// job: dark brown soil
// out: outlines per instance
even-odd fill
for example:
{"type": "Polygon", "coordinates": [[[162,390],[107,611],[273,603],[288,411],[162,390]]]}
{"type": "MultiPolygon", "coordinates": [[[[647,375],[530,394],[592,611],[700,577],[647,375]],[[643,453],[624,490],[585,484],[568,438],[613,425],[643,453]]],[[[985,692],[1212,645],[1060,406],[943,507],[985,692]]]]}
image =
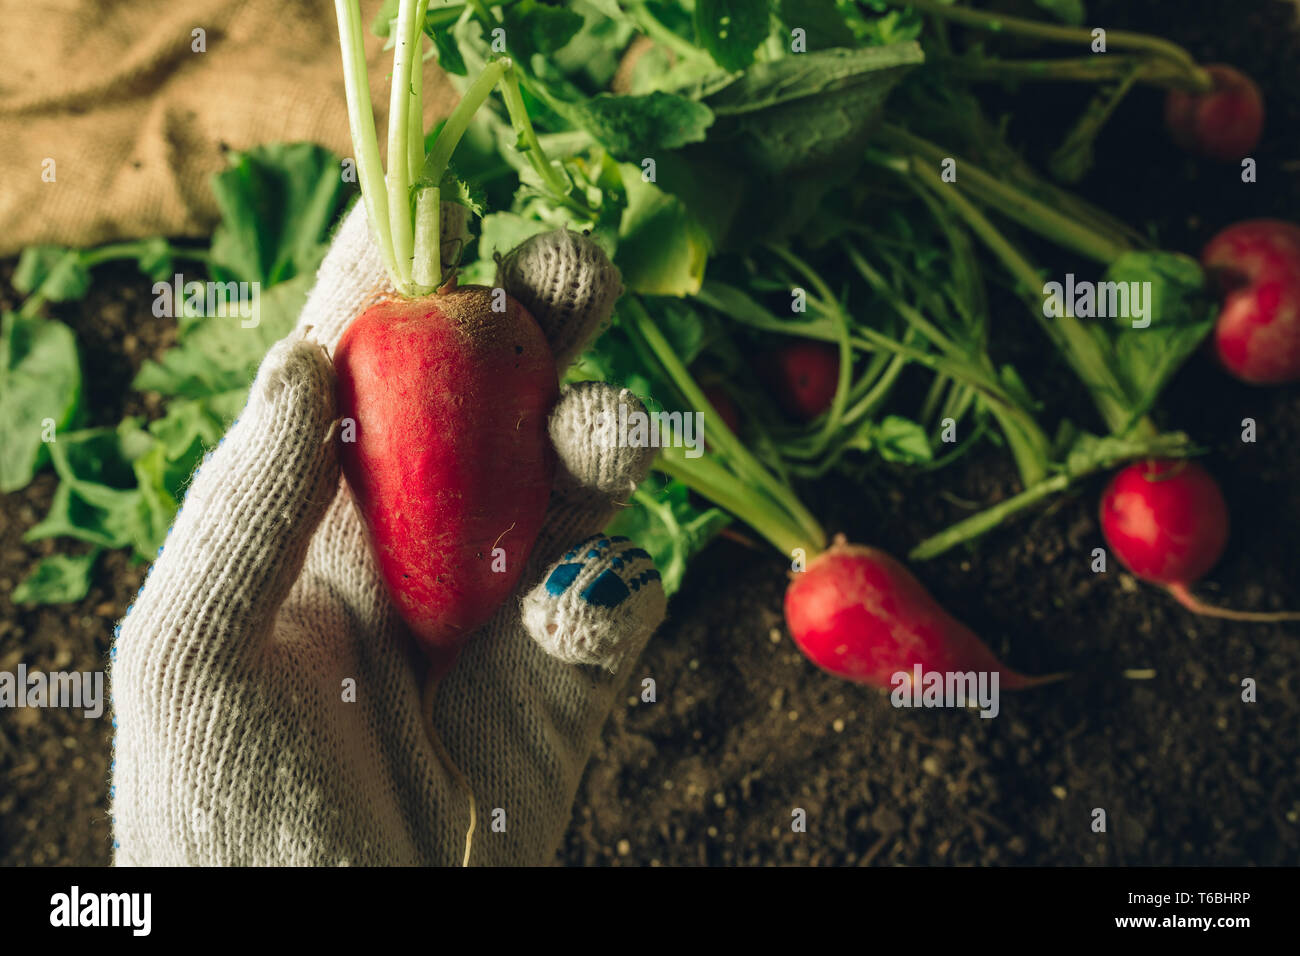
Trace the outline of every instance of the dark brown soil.
{"type": "MultiPolygon", "coordinates": [[[[915,569],[936,597],[975,629],[1012,665],[1029,672],[1072,671],[1071,681],[1003,699],[997,720],[943,710],[894,710],[886,696],[823,676],[796,651],[782,623],[783,564],[771,553],[720,540],[694,569],[628,686],[653,676],[659,700],[617,705],[583,784],[560,861],[571,864],[1295,864],[1300,855],[1300,628],[1245,626],[1197,618],[1119,570],[1091,574],[1090,551],[1102,543],[1094,513],[1100,479],[980,541],[915,569]],[[1259,703],[1240,701],[1244,677],[1258,681],[1259,703]],[[807,811],[807,833],[791,833],[792,811],[807,811]],[[1092,832],[1093,808],[1107,811],[1107,833],[1092,832]],[[1155,672],[1142,680],[1123,676],[1129,668],[1155,672]]],[[[1172,35],[1202,60],[1232,62],[1250,71],[1265,89],[1270,111],[1257,185],[1241,185],[1232,171],[1193,162],[1164,143],[1156,94],[1140,90],[1124,106],[1098,144],[1099,167],[1080,190],[1131,222],[1158,222],[1168,245],[1193,251],[1219,226],[1258,214],[1300,221],[1295,129],[1300,128],[1300,47],[1289,27],[1295,8],[1273,1],[1152,0],[1142,4],[1093,1],[1093,21],[1172,35]]],[[[1162,425],[1184,428],[1212,450],[1205,462],[1223,484],[1235,521],[1229,552],[1199,590],[1207,599],[1240,608],[1300,608],[1294,542],[1300,530],[1300,390],[1240,387],[1198,356],[1182,371],[1161,404],[1162,425]],[[1257,419],[1259,442],[1239,441],[1244,417],[1257,419]]],[[[106,781],[111,727],[55,710],[0,713],[0,864],[104,864],[109,858],[106,781]]],[[[112,631],[144,576],[121,552],[103,556],[92,593],[76,606],[13,608],[8,591],[53,543],[23,544],[21,536],[47,509],[55,482],[47,473],[21,493],[0,497],[0,670],[102,668],[112,631]]],[[[1014,490],[1014,475],[993,448],[935,475],[905,479],[876,471],[863,486],[837,480],[806,490],[827,527],[900,554],[927,534],[1014,490]]],[[[125,384],[143,360],[165,348],[175,330],[148,315],[148,282],[128,271],[100,274],[86,304],[57,311],[77,331],[85,360],[91,425],[155,411],[136,397],[124,408],[125,384]]],[[[1017,135],[1039,159],[1060,139],[1059,106],[1025,110],[1034,93],[1018,98],[1017,135]]],[[[0,271],[0,298],[10,290],[8,262],[0,271]]],[[[1026,318],[1025,354],[1039,348],[1026,318]]],[[[1047,381],[1035,383],[1041,396],[1056,401],[1047,381]]],[[[1086,409],[1065,407],[1086,422],[1086,409]]]]}

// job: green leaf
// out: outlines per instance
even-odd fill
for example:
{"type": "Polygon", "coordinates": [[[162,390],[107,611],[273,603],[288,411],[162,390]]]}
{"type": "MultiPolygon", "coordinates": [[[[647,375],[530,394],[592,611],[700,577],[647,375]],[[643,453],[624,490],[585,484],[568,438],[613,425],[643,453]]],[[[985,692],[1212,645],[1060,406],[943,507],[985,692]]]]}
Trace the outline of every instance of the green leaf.
{"type": "Polygon", "coordinates": [[[624,164],[618,167],[629,199],[620,227],[618,247],[615,260],[622,272],[625,287],[632,292],[656,295],[684,296],[693,294],[700,289],[710,248],[710,236],[679,199],[661,191],[652,183],[643,182],[640,168],[624,164]]]}
{"type": "Polygon", "coordinates": [[[80,251],[49,245],[27,247],[21,254],[12,279],[14,287],[22,294],[29,295],[39,290],[48,300],[56,302],[79,300],[88,292],[91,279],[90,274],[83,261],[83,255],[80,251]]]}
{"type": "Polygon", "coordinates": [[[25,541],[53,537],[69,537],[110,548],[131,547],[142,559],[153,559],[177,510],[174,496],[167,486],[166,444],[140,429],[136,421],[129,418],[117,427],[89,429],[64,435],[51,446],[52,461],[61,481],[47,517],[25,534],[25,541]]]}
{"type": "Polygon", "coordinates": [[[666,151],[705,140],[714,115],[707,106],[672,93],[654,92],[643,96],[600,94],[584,102],[554,104],[567,120],[590,133],[617,159],[637,163],[666,151]]]}
{"type": "Polygon", "coordinates": [[[450,31],[430,25],[427,20],[423,31],[434,43],[438,63],[446,72],[459,76],[466,76],[468,72],[467,68],[456,41],[450,31]]]}
{"type": "Polygon", "coordinates": [[[138,513],[140,518],[133,541],[136,553],[144,560],[153,560],[162,546],[178,510],[177,500],[169,489],[169,469],[164,447],[161,442],[156,442],[150,452],[136,459],[133,466],[138,485],[141,505],[138,513]]]}
{"type": "MultiPolygon", "coordinates": [[[[1147,314],[1145,319],[1117,317],[1111,336],[1121,379],[1125,383],[1129,408],[1135,418],[1146,412],[1155,402],[1170,378],[1204,339],[1214,325],[1217,308],[1207,295],[1204,274],[1196,261],[1182,253],[1156,252],[1126,252],[1110,266],[1103,279],[1108,282],[1123,283],[1131,290],[1134,282],[1141,291],[1147,314]],[[1134,321],[1150,323],[1145,327],[1133,328],[1134,321]]],[[[1136,311],[1130,298],[1129,313],[1136,311]]]]}
{"type": "Polygon", "coordinates": [[[705,99],[716,117],[706,143],[689,146],[682,153],[699,177],[675,175],[669,167],[662,179],[663,187],[685,199],[693,213],[698,204],[693,197],[705,192],[708,217],[701,213],[720,251],[742,251],[758,242],[783,240],[828,219],[823,207],[829,192],[859,177],[862,155],[890,91],[905,73],[924,58],[915,42],[891,46],[849,50],[831,49],[756,63],[705,99]],[[701,185],[706,174],[711,183],[706,191],[701,185]]]}
{"type": "Polygon", "coordinates": [[[733,83],[710,96],[706,102],[716,117],[709,145],[715,150],[729,151],[759,172],[775,176],[835,164],[857,166],[860,154],[892,88],[908,71],[924,60],[918,44],[908,43],[852,50],[832,49],[757,63],[733,83]]]}
{"type": "Polygon", "coordinates": [[[674,352],[683,362],[688,364],[694,361],[702,351],[708,330],[706,318],[687,302],[679,299],[647,300],[647,305],[651,308],[659,330],[669,342],[674,352]]]}
{"type": "Polygon", "coordinates": [[[167,457],[174,460],[185,455],[196,441],[209,446],[216,444],[224,432],[226,424],[212,409],[209,401],[205,400],[171,401],[164,417],[150,423],[148,429],[161,443],[167,457]]]}
{"type": "Polygon", "coordinates": [[[570,40],[543,60],[535,59],[532,66],[539,69],[538,78],[550,82],[557,75],[563,75],[583,90],[603,90],[608,88],[619,66],[621,55],[635,33],[634,26],[615,0],[569,0],[563,5],[583,16],[583,26],[570,40]]]}
{"type": "Polygon", "coordinates": [[[100,552],[96,548],[83,555],[77,556],[55,555],[42,559],[27,577],[14,588],[10,598],[14,604],[53,604],[79,601],[85,597],[89,590],[92,570],[100,552]]]}
{"type": "Polygon", "coordinates": [[[783,24],[791,30],[798,28],[805,31],[807,50],[812,51],[836,47],[854,47],[854,35],[837,6],[835,0],[778,0],[778,15],[783,24]]]}
{"type": "Polygon", "coordinates": [[[148,442],[143,448],[133,441],[137,432],[134,421],[128,419],[120,428],[96,428],[66,433],[49,445],[54,467],[62,480],[70,484],[88,500],[98,504],[115,504],[117,492],[131,490],[135,484],[132,468],[132,459],[154,443],[148,442]]]}
{"type": "Polygon", "coordinates": [[[440,200],[458,203],[466,207],[477,217],[483,217],[486,211],[486,201],[483,189],[478,185],[461,178],[449,163],[440,184],[440,200]]]}
{"type": "Polygon", "coordinates": [[[328,233],[345,197],[339,159],[326,149],[310,143],[264,145],[230,157],[232,167],[213,176],[211,183],[221,218],[211,244],[212,278],[219,281],[233,280],[275,285],[297,276],[314,273],[328,246],[328,233]]]}
{"type": "Polygon", "coordinates": [[[605,529],[608,534],[626,536],[650,554],[660,575],[665,594],[670,596],[679,589],[690,559],[712,540],[720,530],[731,522],[731,517],[718,508],[701,509],[692,504],[686,486],[674,480],[667,480],[655,473],[642,482],[629,507],[623,508],[605,529]]]}
{"type": "Polygon", "coordinates": [[[174,400],[169,403],[166,416],[149,424],[149,434],[157,439],[163,450],[161,485],[172,498],[179,500],[193,472],[206,452],[217,445],[233,419],[243,407],[247,399],[247,390],[237,390],[204,399],[192,400],[174,400]]]}
{"type": "Polygon", "coordinates": [[[481,221],[478,257],[482,260],[492,260],[496,254],[505,255],[526,239],[546,231],[550,228],[547,223],[511,212],[498,212],[485,215],[481,221]]]}
{"type": "Polygon", "coordinates": [[[142,524],[142,503],[138,489],[118,492],[118,500],[110,505],[97,505],[88,501],[74,489],[72,483],[62,482],[57,488],[49,511],[43,520],[24,534],[24,541],[32,541],[55,537],[68,537],[108,548],[129,547],[138,536],[137,530],[142,524]]]}
{"type": "Polygon", "coordinates": [[[204,316],[184,326],[180,342],[157,361],[146,360],[132,385],[135,389],[193,398],[201,398],[243,389],[250,383],[262,358],[272,344],[291,332],[315,278],[309,272],[261,291],[256,300],[257,325],[245,329],[241,316],[204,316]]]}
{"type": "Polygon", "coordinates": [[[561,6],[549,6],[538,3],[534,0],[521,0],[502,11],[507,47],[511,54],[527,64],[534,54],[550,55],[567,45],[585,24],[582,15],[561,6]]]}
{"type": "Polygon", "coordinates": [[[722,68],[729,70],[743,70],[753,62],[754,52],[769,34],[770,3],[766,0],[695,0],[694,24],[699,45],[705,49],[722,68]]]}
{"type": "Polygon", "coordinates": [[[731,161],[712,156],[709,151],[687,150],[660,155],[656,159],[656,186],[680,199],[710,237],[711,247],[718,248],[729,233],[747,195],[754,195],[753,182],[731,161]]]}
{"type": "Polygon", "coordinates": [[[885,46],[851,50],[833,49],[758,63],[706,98],[706,102],[718,117],[755,113],[798,101],[824,97],[863,85],[887,92],[906,72],[925,61],[919,45],[911,41],[885,46]]]}
{"type": "Polygon", "coordinates": [[[75,337],[68,327],[56,321],[39,318],[26,318],[7,312],[0,316],[0,450],[0,491],[9,492],[24,487],[47,459],[48,447],[42,439],[48,423],[52,423],[57,439],[58,431],[72,422],[80,406],[81,375],[75,337]]]}
{"type": "Polygon", "coordinates": [[[916,422],[901,416],[889,415],[876,424],[871,431],[872,445],[882,459],[887,461],[908,464],[917,464],[932,461],[933,453],[929,439],[923,426],[916,422]]]}

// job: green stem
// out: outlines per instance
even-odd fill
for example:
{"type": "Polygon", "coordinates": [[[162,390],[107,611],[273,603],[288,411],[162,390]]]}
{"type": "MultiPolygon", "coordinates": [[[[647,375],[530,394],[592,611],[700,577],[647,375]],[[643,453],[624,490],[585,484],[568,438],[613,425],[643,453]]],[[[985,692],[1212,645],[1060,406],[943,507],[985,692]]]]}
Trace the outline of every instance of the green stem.
{"type": "MultiPolygon", "coordinates": [[[[1039,21],[977,10],[967,7],[947,4],[937,0],[885,0],[893,6],[910,6],[924,13],[972,28],[994,33],[1015,34],[1045,41],[1078,44],[1090,47],[1093,42],[1092,31],[1086,28],[1044,23],[1039,21]]],[[[1214,87],[1210,76],[1185,49],[1162,38],[1130,31],[1106,30],[1107,47],[1140,50],[1167,59],[1184,70],[1192,87],[1202,93],[1214,87]]]]}
{"type": "Polygon", "coordinates": [[[415,224],[413,241],[412,294],[416,296],[428,295],[442,283],[442,268],[440,248],[440,189],[436,186],[429,186],[420,189],[417,194],[415,212],[415,224]]]}
{"type": "Polygon", "coordinates": [[[656,18],[643,2],[636,2],[629,5],[628,12],[635,23],[649,37],[661,45],[670,49],[679,56],[688,60],[701,59],[701,50],[668,28],[656,18]]]}
{"type": "Polygon", "coordinates": [[[1135,436],[1123,439],[1109,439],[1089,456],[1080,458],[1072,455],[1061,472],[996,505],[968,518],[921,542],[908,554],[912,560],[928,560],[959,544],[984,534],[1012,515],[1055,493],[1062,491],[1080,479],[1128,460],[1150,457],[1185,457],[1194,451],[1183,433],[1158,434],[1153,430],[1151,434],[1135,436]]]}
{"type": "Polygon", "coordinates": [[[567,199],[569,187],[564,177],[548,160],[525,108],[516,70],[510,66],[501,78],[501,93],[514,131],[521,142],[528,160],[554,198],[563,201],[567,199]]]}
{"type": "Polygon", "coordinates": [[[1107,236],[1068,217],[965,159],[960,159],[943,148],[892,124],[883,124],[880,131],[882,140],[904,151],[917,154],[927,162],[936,166],[949,158],[957,160],[957,186],[964,192],[973,192],[980,197],[996,201],[997,209],[1012,220],[1057,244],[1108,265],[1132,247],[1122,239],[1107,236]]]}
{"type": "Polygon", "coordinates": [[[982,240],[1010,272],[1013,280],[1036,320],[1091,393],[1095,404],[1111,431],[1121,431],[1130,424],[1130,415],[1122,400],[1125,393],[1116,377],[1101,343],[1074,317],[1067,315],[1050,318],[1045,315],[1041,298],[1042,278],[1032,266],[976,208],[957,191],[947,188],[919,157],[912,165],[914,173],[938,196],[948,202],[976,236],[982,240]]]}
{"type": "MultiPolygon", "coordinates": [[[[959,356],[952,345],[953,351],[944,367],[946,375],[978,392],[997,419],[1010,446],[1023,482],[1027,487],[1041,480],[1046,473],[1047,457],[1050,441],[1029,412],[1013,400],[992,371],[959,356]]],[[[928,337],[930,325],[917,311],[897,296],[877,271],[851,246],[846,244],[845,249],[855,267],[877,293],[882,295],[909,324],[928,337]]]]}
{"type": "Polygon", "coordinates": [[[428,0],[418,0],[411,41],[414,62],[420,65],[413,68],[413,74],[417,81],[412,84],[408,121],[407,144],[407,176],[410,183],[417,183],[423,163],[424,152],[423,97],[422,66],[424,60],[423,49],[423,32],[422,28],[427,12],[428,0]]]}
{"type": "MultiPolygon", "coordinates": [[[[824,302],[825,310],[836,333],[836,343],[839,348],[839,362],[835,392],[820,429],[811,441],[811,452],[813,456],[819,455],[827,446],[832,438],[840,429],[848,400],[852,381],[853,350],[849,318],[836,301],[824,302]]],[[[779,246],[768,246],[772,251],[789,261],[795,257],[779,246]]]]}
{"type": "Polygon", "coordinates": [[[1128,95],[1138,76],[1137,68],[1132,68],[1129,73],[1119,78],[1113,87],[1104,87],[1097,91],[1081,117],[1049,159],[1048,167],[1058,179],[1073,183],[1081,179],[1092,163],[1093,145],[1100,132],[1122,100],[1128,95]]]}
{"type": "Polygon", "coordinates": [[[1069,475],[1062,473],[1045,480],[998,504],[958,523],[922,542],[910,551],[908,557],[912,560],[928,560],[961,543],[979,536],[995,527],[1008,517],[1051,495],[1065,490],[1072,480],[1069,475]]]}
{"type": "Polygon", "coordinates": [[[687,460],[682,449],[664,447],[656,460],[655,467],[745,522],[785,555],[789,556],[797,549],[803,549],[809,559],[825,548],[824,536],[810,538],[807,531],[791,520],[784,510],[769,500],[766,495],[745,490],[744,486],[733,474],[705,458],[687,460]]]}
{"type": "Polygon", "coordinates": [[[335,0],[340,39],[351,138],[357,153],[357,170],[368,218],[387,271],[395,286],[399,285],[401,277],[392,240],[385,180],[379,150],[369,90],[359,0],[335,0]]]}
{"type": "Polygon", "coordinates": [[[638,336],[654,355],[689,406],[704,413],[706,429],[717,452],[733,465],[738,474],[752,481],[780,504],[809,537],[824,542],[825,534],[816,520],[799,501],[792,491],[778,480],[759,462],[730,430],[696,384],[690,374],[637,298],[627,295],[621,302],[620,310],[630,320],[627,326],[634,336],[638,336]]]}
{"type": "Polygon", "coordinates": [[[453,153],[468,127],[474,115],[490,95],[493,88],[512,64],[509,58],[502,58],[486,65],[479,76],[464,93],[459,102],[442,126],[424,164],[422,180],[435,184],[440,183],[453,153]]]}
{"type": "Polygon", "coordinates": [[[413,62],[418,58],[413,55],[413,41],[416,35],[417,0],[400,0],[398,17],[394,32],[395,45],[388,124],[388,166],[386,180],[394,254],[403,285],[409,284],[412,269],[413,247],[408,140],[411,122],[413,62]]]}
{"type": "Polygon", "coordinates": [[[1137,82],[1169,89],[1197,90],[1195,83],[1190,82],[1187,72],[1164,58],[1118,54],[1114,55],[1048,59],[1006,59],[981,55],[966,54],[962,56],[933,58],[935,62],[963,80],[978,82],[1033,81],[1103,83],[1117,81],[1136,68],[1137,82]]]}

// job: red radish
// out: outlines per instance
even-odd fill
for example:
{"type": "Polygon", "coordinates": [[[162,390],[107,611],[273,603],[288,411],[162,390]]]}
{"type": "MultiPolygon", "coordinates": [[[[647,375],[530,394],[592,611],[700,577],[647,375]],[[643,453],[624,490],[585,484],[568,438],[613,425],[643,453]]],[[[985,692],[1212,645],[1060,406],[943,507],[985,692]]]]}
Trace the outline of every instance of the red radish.
{"type": "Polygon", "coordinates": [[[703,394],[731,432],[738,433],[740,426],[740,414],[735,403],[727,392],[718,385],[702,387],[703,394]]]}
{"type": "Polygon", "coordinates": [[[1259,88],[1250,77],[1230,66],[1216,63],[1205,68],[1215,83],[1213,90],[1201,94],[1172,89],[1167,95],[1165,107],[1165,124],[1174,141],[1184,149],[1224,162],[1236,162],[1249,155],[1260,139],[1264,121],[1264,104],[1259,88]]]}
{"type": "Polygon", "coordinates": [[[837,388],[840,364],[839,349],[833,345],[807,340],[802,340],[772,351],[761,357],[757,365],[759,375],[775,393],[777,400],[789,415],[803,421],[810,421],[827,410],[831,405],[837,388]]]}
{"type": "Polygon", "coordinates": [[[1227,293],[1215,328],[1214,343],[1219,360],[1231,374],[1251,384],[1281,384],[1300,380],[1300,226],[1276,220],[1253,220],[1232,225],[1215,236],[1204,249],[1201,262],[1227,293]]]}
{"type": "Polygon", "coordinates": [[[547,433],[547,415],[558,393],[556,368],[546,340],[533,317],[512,298],[503,312],[492,311],[492,289],[469,285],[422,299],[385,299],[355,320],[344,334],[335,353],[340,416],[356,421],[356,441],[339,443],[342,465],[370,534],[378,568],[397,609],[431,658],[448,660],[465,636],[487,621],[513,591],[538,534],[549,499],[555,458],[547,433]]]}
{"type": "Polygon", "coordinates": [[[1002,689],[1023,689],[1058,679],[1060,675],[1029,677],[1005,667],[973,632],[947,613],[903,565],[879,549],[849,544],[840,535],[829,549],[812,560],[805,571],[795,574],[785,596],[785,616],[795,641],[805,655],[824,670],[853,681],[879,687],[896,686],[892,676],[900,672],[912,673],[915,664],[930,672],[998,672],[1002,689]]]}
{"type": "Polygon", "coordinates": [[[1225,549],[1229,531],[1227,504],[1214,478],[1199,464],[1187,460],[1135,462],[1116,473],[1103,494],[1099,513],[1104,538],[1123,564],[1139,578],[1165,587],[1180,604],[1198,614],[1235,620],[1267,622],[1300,619],[1300,614],[1236,612],[1203,604],[1190,593],[1190,587],[1217,563],[1225,549]]]}

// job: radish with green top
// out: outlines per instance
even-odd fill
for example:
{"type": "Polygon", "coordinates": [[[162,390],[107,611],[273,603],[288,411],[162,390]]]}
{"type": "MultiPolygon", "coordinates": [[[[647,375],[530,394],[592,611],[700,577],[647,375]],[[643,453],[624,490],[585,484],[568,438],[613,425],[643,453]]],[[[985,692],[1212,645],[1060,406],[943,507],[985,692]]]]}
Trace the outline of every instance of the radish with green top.
{"type": "Polygon", "coordinates": [[[1140,579],[1162,586],[1183,606],[1197,614],[1240,621],[1269,622],[1300,620],[1300,614],[1285,612],[1239,612],[1206,605],[1190,593],[1190,588],[1220,560],[1228,540],[1229,522],[1226,501],[1215,479],[1200,464],[1183,459],[1136,462],[1116,473],[1102,495],[1100,510],[1101,529],[1110,548],[1128,569],[1140,579]]]}
{"type": "Polygon", "coordinates": [[[441,187],[450,157],[473,115],[500,82],[513,118],[532,132],[520,108],[510,59],[492,61],[465,94],[425,156],[417,70],[424,3],[402,2],[394,27],[396,39],[386,172],[380,167],[356,4],[338,3],[346,87],[363,201],[395,292],[359,316],[344,333],[335,352],[340,416],[355,424],[355,440],[340,443],[341,464],[369,532],[381,576],[394,603],[427,654],[441,667],[449,666],[465,637],[485,623],[516,588],[544,518],[556,467],[546,423],[558,395],[558,372],[545,338],[532,314],[502,289],[456,285],[454,273],[444,282],[440,233],[441,187]],[[511,481],[499,480],[505,467],[511,481]]]}

